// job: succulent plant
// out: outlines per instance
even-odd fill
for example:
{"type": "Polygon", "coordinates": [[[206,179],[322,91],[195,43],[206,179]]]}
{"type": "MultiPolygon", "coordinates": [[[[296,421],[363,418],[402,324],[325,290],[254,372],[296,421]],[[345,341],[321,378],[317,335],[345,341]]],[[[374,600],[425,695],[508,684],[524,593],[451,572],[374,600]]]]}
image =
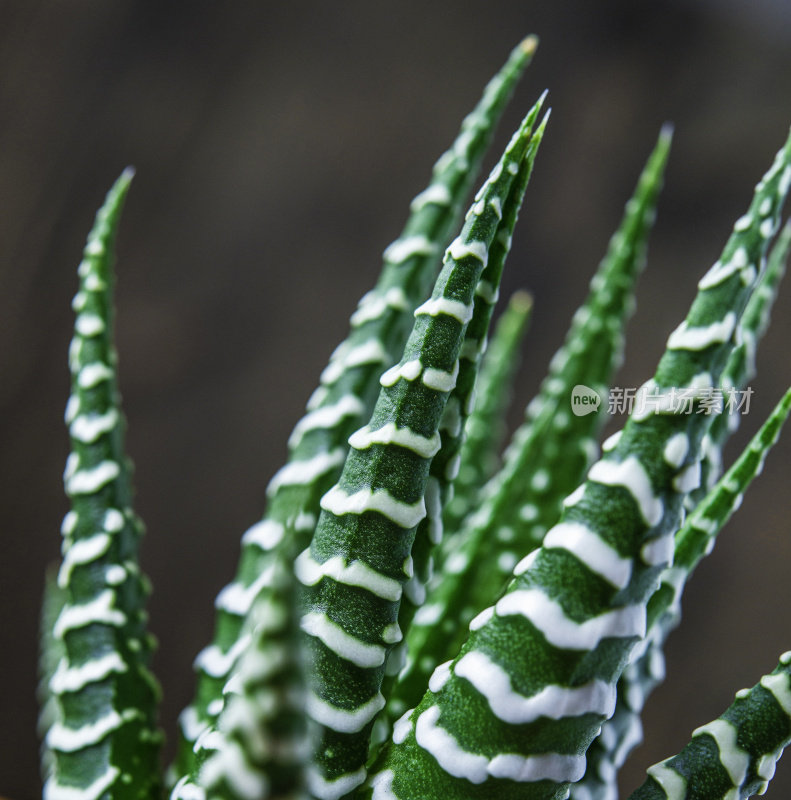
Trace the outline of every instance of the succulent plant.
{"type": "MultiPolygon", "coordinates": [[[[782,206],[791,186],[791,138],[782,147],[714,265],[702,277],[688,314],[671,334],[654,376],[635,392],[624,429],[598,445],[614,378],[670,148],[670,128],[662,129],[626,211],[544,382],[501,457],[502,420],[531,301],[523,292],[513,297],[486,344],[512,235],[547,123],[543,94],[528,113],[460,220],[498,118],[538,42],[529,36],[512,53],[415,199],[402,235],[385,250],[381,277],[351,315],[349,336],[335,351],[289,440],[289,462],[270,480],[264,517],[243,534],[238,572],[217,598],[213,638],[198,656],[195,700],[181,715],[178,755],[165,776],[159,771],[158,688],[149,666],[153,648],[144,609],[148,586],[137,562],[142,526],[132,508],[131,469],[125,454],[113,333],[113,245],[132,172],[123,172],[98,214],[80,262],[74,339],[68,356],[73,386],[65,414],[72,446],[64,478],[71,507],[64,520],[61,569],[47,584],[42,627],[42,766],[47,800],[171,797],[175,800],[287,798],[615,798],[617,771],[641,737],[640,714],[646,696],[663,677],[663,643],[678,621],[684,585],[757,475],[791,408],[791,390],[785,396],[724,475],[722,449],[736,427],[791,242],[791,228],[779,232],[782,206]]],[[[791,654],[782,654],[776,667],[715,720],[698,729],[681,754],[653,767],[633,798],[743,798],[764,790],[791,732],[791,654]]]]}

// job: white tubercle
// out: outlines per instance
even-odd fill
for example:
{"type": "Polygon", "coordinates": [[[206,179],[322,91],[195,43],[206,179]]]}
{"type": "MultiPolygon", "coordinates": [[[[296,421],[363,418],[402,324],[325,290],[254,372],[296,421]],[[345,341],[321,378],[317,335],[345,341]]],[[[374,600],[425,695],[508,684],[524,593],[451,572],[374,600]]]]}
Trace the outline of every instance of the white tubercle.
{"type": "Polygon", "coordinates": [[[201,783],[209,789],[209,794],[213,797],[215,787],[222,781],[226,781],[236,797],[245,800],[255,800],[269,793],[269,781],[264,773],[251,767],[244,752],[236,740],[225,737],[222,742],[222,746],[214,751],[204,762],[200,770],[201,783]]]}
{"type": "Polygon", "coordinates": [[[605,452],[609,452],[614,449],[617,445],[622,435],[623,431],[619,430],[610,435],[602,444],[602,450],[605,452]]]}
{"type": "Polygon", "coordinates": [[[465,242],[458,236],[448,248],[447,253],[456,261],[469,257],[474,257],[481,261],[484,267],[488,264],[488,250],[485,243],[479,241],[465,242]]]}
{"type": "Polygon", "coordinates": [[[669,336],[667,343],[667,348],[673,350],[684,350],[699,351],[715,344],[723,343],[729,340],[735,329],[737,319],[734,312],[728,312],[724,318],[707,326],[695,327],[689,327],[686,321],[682,322],[680,326],[669,336]]]}
{"type": "Polygon", "coordinates": [[[75,330],[80,336],[87,337],[92,337],[102,333],[105,329],[105,324],[101,317],[94,313],[83,312],[78,315],[75,321],[75,330]]]}
{"type": "Polygon", "coordinates": [[[320,452],[309,459],[290,462],[276,472],[267,487],[267,493],[270,497],[283,486],[306,485],[312,482],[329,471],[343,464],[346,454],[343,448],[337,448],[326,452],[320,452]]]}
{"type": "Polygon", "coordinates": [[[399,264],[416,255],[431,255],[437,251],[437,246],[426,237],[422,235],[415,235],[404,238],[397,239],[386,248],[383,254],[383,258],[393,264],[399,264]]]}
{"type": "Polygon", "coordinates": [[[789,679],[787,675],[783,673],[762,676],[760,684],[771,693],[786,714],[791,718],[791,689],[789,686],[789,679]]]}
{"type": "Polygon", "coordinates": [[[370,781],[370,785],[372,790],[371,800],[398,800],[392,788],[394,777],[393,771],[388,769],[381,772],[372,777],[370,781]]]}
{"type": "Polygon", "coordinates": [[[743,269],[747,266],[748,260],[747,251],[743,248],[739,248],[731,259],[724,264],[718,261],[713,265],[698,283],[698,288],[704,290],[712,288],[719,285],[736,273],[743,269]]]}
{"type": "Polygon", "coordinates": [[[687,435],[683,432],[679,432],[670,437],[666,443],[663,452],[663,457],[666,463],[672,467],[677,468],[681,466],[689,451],[689,440],[687,435]]]}
{"type": "Polygon", "coordinates": [[[315,586],[323,577],[328,577],[339,583],[364,588],[380,598],[395,603],[401,598],[402,590],[400,582],[379,572],[361,560],[355,560],[350,563],[340,555],[332,557],[321,564],[314,560],[308,548],[297,557],[295,564],[295,573],[298,580],[305,586],[315,586]]]}
{"type": "Polygon", "coordinates": [[[421,606],[415,613],[413,620],[413,624],[419,626],[433,626],[442,618],[445,608],[441,603],[429,603],[421,606]]]}
{"type": "Polygon", "coordinates": [[[646,770],[647,774],[655,780],[660,785],[667,795],[668,800],[683,800],[686,796],[687,783],[685,778],[679,773],[668,765],[664,761],[650,767],[646,770]]]}
{"type": "Polygon", "coordinates": [[[630,456],[621,462],[602,460],[593,465],[588,474],[589,480],[606,485],[623,487],[629,491],[636,503],[643,519],[650,528],[656,525],[662,518],[664,511],[662,500],[655,495],[648,475],[639,460],[634,456],[630,456]]]}
{"type": "Polygon", "coordinates": [[[447,393],[451,391],[455,388],[459,370],[459,362],[457,359],[451,372],[432,368],[426,368],[423,373],[422,381],[427,388],[440,392],[447,393]]]}
{"type": "Polygon", "coordinates": [[[540,549],[536,548],[518,562],[513,569],[513,574],[516,576],[523,574],[532,568],[532,567],[539,555],[540,549]]]}
{"type": "Polygon", "coordinates": [[[386,653],[385,648],[379,645],[367,643],[348,633],[339,625],[330,619],[325,613],[315,612],[309,612],[302,617],[300,625],[303,631],[321,641],[338,656],[361,667],[369,668],[381,666],[384,662],[386,653]]]}
{"type": "Polygon", "coordinates": [[[675,542],[672,534],[664,534],[664,535],[651,539],[642,546],[641,551],[641,559],[646,565],[653,566],[666,566],[671,565],[673,561],[675,542]]]}
{"type": "Polygon", "coordinates": [[[411,731],[413,726],[410,718],[415,709],[409,709],[395,722],[393,726],[392,741],[396,744],[401,744],[407,737],[411,731]]]}
{"type": "Polygon", "coordinates": [[[75,439],[84,443],[93,443],[102,435],[108,433],[115,428],[119,421],[119,415],[116,409],[111,409],[102,414],[77,415],[70,424],[70,435],[75,439]]]}
{"type": "Polygon", "coordinates": [[[111,544],[111,537],[106,533],[100,532],[86,539],[82,539],[72,542],[65,551],[57,579],[58,586],[64,588],[68,585],[74,566],[88,564],[105,555],[111,544]]]}
{"type": "Polygon", "coordinates": [[[313,692],[309,692],[307,696],[306,705],[307,714],[314,720],[326,727],[341,733],[356,733],[367,725],[385,705],[385,699],[381,693],[377,693],[370,700],[354,709],[348,710],[331,704],[320,698],[313,692]]]}
{"type": "Polygon", "coordinates": [[[125,624],[127,619],[125,614],[114,607],[115,595],[112,590],[108,589],[103,591],[91,601],[81,604],[65,605],[55,623],[53,633],[56,639],[60,639],[69,631],[93,624],[101,624],[119,627],[125,624]]]}
{"type": "Polygon", "coordinates": [[[701,480],[701,468],[700,461],[695,461],[686,468],[678,475],[673,480],[673,486],[675,490],[681,493],[687,493],[699,487],[701,480]]]}
{"type": "Polygon", "coordinates": [[[283,525],[273,520],[261,520],[250,527],[243,535],[241,541],[244,546],[256,546],[262,550],[268,551],[277,546],[285,534],[285,530],[283,525]]]}
{"type": "Polygon", "coordinates": [[[541,717],[557,719],[591,713],[603,715],[608,718],[613,714],[615,703],[615,687],[597,679],[579,687],[547,686],[533,696],[526,696],[514,690],[510,676],[502,667],[480,651],[472,650],[460,658],[453,670],[455,676],[468,680],[486,699],[495,716],[509,724],[524,724],[532,722],[541,717]]]}
{"type": "Polygon", "coordinates": [[[452,661],[449,660],[437,666],[434,670],[429,680],[428,687],[431,692],[435,694],[440,692],[450,678],[451,672],[450,670],[452,661]]]}
{"type": "Polygon", "coordinates": [[[584,483],[579,486],[569,495],[563,500],[563,506],[567,508],[578,504],[584,497],[586,485],[584,483]]]}
{"type": "Polygon", "coordinates": [[[364,767],[350,773],[346,773],[330,780],[324,778],[314,766],[307,770],[307,784],[311,795],[319,800],[339,800],[364,782],[367,774],[364,767]]]}
{"type": "Polygon", "coordinates": [[[433,458],[439,450],[441,445],[441,439],[439,433],[435,433],[430,437],[426,437],[414,432],[407,427],[397,427],[393,421],[373,431],[367,425],[357,431],[350,436],[348,442],[350,446],[358,450],[365,450],[375,444],[384,445],[396,445],[411,450],[423,458],[433,458]]]}
{"type": "Polygon", "coordinates": [[[64,413],[64,421],[69,425],[79,413],[80,409],[80,401],[78,395],[70,395],[68,399],[64,413]]]}
{"type": "Polygon", "coordinates": [[[564,549],[575,556],[592,571],[616,588],[621,589],[628,585],[632,572],[631,559],[620,555],[612,546],[584,524],[574,521],[557,523],[547,534],[543,543],[544,548],[564,549]]]}
{"type": "Polygon", "coordinates": [[[351,325],[356,327],[370,321],[377,320],[390,308],[400,311],[407,310],[409,303],[401,287],[391,287],[383,295],[373,291],[366,294],[361,300],[356,310],[350,318],[351,325]]]}
{"type": "Polygon", "coordinates": [[[106,510],[103,522],[103,526],[105,531],[112,533],[120,531],[123,527],[125,522],[123,512],[117,509],[111,508],[106,510]]]}
{"type": "Polygon", "coordinates": [[[494,616],[495,608],[492,606],[485,609],[473,618],[469,624],[469,630],[473,632],[481,628],[489,622],[494,616]]]}
{"type": "Polygon", "coordinates": [[[514,754],[498,754],[490,760],[486,756],[465,751],[451,734],[439,725],[440,708],[433,705],[419,716],[416,725],[416,739],[419,746],[435,758],[443,770],[454,777],[465,779],[474,784],[481,784],[490,776],[522,782],[533,782],[541,780],[550,780],[558,782],[577,781],[583,776],[586,762],[584,756],[571,756],[553,753],[525,757],[514,754]]]}
{"type": "Polygon", "coordinates": [[[476,754],[463,750],[455,738],[438,724],[441,709],[435,705],[422,712],[417,720],[415,733],[417,744],[436,759],[442,769],[454,777],[463,778],[475,784],[483,783],[487,777],[488,760],[485,756],[476,754]]]}
{"type": "Polygon", "coordinates": [[[401,364],[397,364],[385,371],[380,378],[380,383],[383,387],[388,388],[395,385],[401,379],[412,381],[416,379],[422,373],[423,366],[419,359],[415,359],[401,364]]]}
{"type": "Polygon", "coordinates": [[[346,418],[363,414],[365,409],[361,400],[353,395],[344,395],[334,404],[320,407],[306,414],[296,425],[289,438],[289,446],[293,448],[299,443],[308,431],[333,428],[346,418]]]}
{"type": "Polygon", "coordinates": [[[473,316],[473,308],[472,304],[468,304],[450,298],[444,297],[431,298],[418,307],[414,312],[415,317],[426,315],[435,317],[441,315],[449,316],[457,320],[462,324],[467,324],[473,316]]]}
{"type": "Polygon", "coordinates": [[[121,727],[124,720],[118,712],[111,710],[110,712],[99,718],[78,728],[70,728],[58,722],[54,723],[48,732],[46,739],[48,747],[63,753],[72,753],[99,743],[113,731],[121,727]]]}
{"type": "Polygon", "coordinates": [[[334,383],[350,368],[370,364],[380,363],[384,364],[391,363],[390,357],[378,339],[374,338],[347,350],[343,343],[320,375],[320,381],[322,385],[330,385],[334,383]]]}
{"type": "Polygon", "coordinates": [[[403,634],[397,622],[395,622],[385,626],[382,631],[381,637],[384,642],[388,644],[395,644],[403,640],[403,634]]]}
{"type": "Polygon", "coordinates": [[[78,516],[74,510],[69,510],[64,517],[61,526],[61,534],[65,537],[71,536],[76,528],[78,521],[78,516]]]}
{"type": "Polygon", "coordinates": [[[89,469],[78,469],[71,474],[66,481],[66,493],[72,495],[93,494],[116,478],[120,473],[120,465],[114,461],[106,460],[89,469]]]}
{"type": "Polygon", "coordinates": [[[93,388],[101,382],[112,378],[114,373],[110,367],[101,362],[93,362],[82,366],[79,371],[77,378],[78,386],[83,389],[93,388]]]}
{"type": "Polygon", "coordinates": [[[641,605],[624,606],[578,623],[570,619],[560,605],[545,594],[542,590],[536,588],[509,592],[498,601],[495,607],[498,616],[520,615],[527,619],[550,643],[559,648],[573,650],[592,650],[606,637],[644,637],[646,625],[645,608],[641,605]]]}
{"type": "Polygon", "coordinates": [[[727,772],[734,787],[740,788],[746,777],[750,762],[750,757],[739,745],[737,741],[737,730],[734,725],[723,719],[717,719],[693,731],[692,736],[695,737],[707,734],[713,738],[719,750],[721,764],[727,772]]]}
{"type": "Polygon", "coordinates": [[[107,287],[106,283],[102,280],[98,274],[94,273],[91,273],[85,276],[84,285],[85,289],[90,292],[95,292],[104,291],[107,287]]]}
{"type": "Polygon", "coordinates": [[[235,581],[225,586],[215,598],[215,607],[232,615],[242,617],[247,614],[256,598],[263,588],[270,585],[274,576],[275,566],[271,564],[263,570],[248,587],[235,581]]]}
{"type": "Polygon", "coordinates": [[[414,197],[410,205],[410,210],[414,212],[421,210],[425,205],[432,204],[443,206],[450,206],[452,199],[448,186],[438,183],[430,185],[423,191],[414,197]]]}
{"type": "Polygon", "coordinates": [[[427,594],[426,586],[418,577],[417,575],[413,575],[404,585],[403,589],[405,597],[413,606],[420,607],[425,601],[427,594]]]}
{"type": "Polygon", "coordinates": [[[226,677],[241,654],[246,648],[250,640],[250,636],[246,634],[236,640],[228,651],[224,652],[216,645],[211,645],[203,649],[195,659],[195,667],[212,677],[219,678],[226,677]]]}
{"type": "Polygon", "coordinates": [[[126,672],[127,668],[117,652],[112,651],[98,658],[92,659],[82,664],[70,666],[66,659],[61,659],[55,672],[50,681],[49,687],[54,694],[59,695],[68,692],[75,692],[79,691],[89,684],[104,680],[112,674],[126,672]]]}
{"type": "Polygon", "coordinates": [[[488,305],[495,305],[499,297],[499,288],[494,286],[493,284],[485,280],[480,280],[476,286],[475,295],[482,298],[488,305]]]}
{"type": "Polygon", "coordinates": [[[407,529],[415,527],[426,515],[425,503],[423,497],[411,504],[404,502],[393,497],[387,489],[372,490],[369,488],[361,489],[351,494],[347,493],[337,485],[332,488],[322,497],[320,502],[321,508],[337,516],[348,514],[360,514],[370,511],[376,511],[402,527],[407,529]]]}

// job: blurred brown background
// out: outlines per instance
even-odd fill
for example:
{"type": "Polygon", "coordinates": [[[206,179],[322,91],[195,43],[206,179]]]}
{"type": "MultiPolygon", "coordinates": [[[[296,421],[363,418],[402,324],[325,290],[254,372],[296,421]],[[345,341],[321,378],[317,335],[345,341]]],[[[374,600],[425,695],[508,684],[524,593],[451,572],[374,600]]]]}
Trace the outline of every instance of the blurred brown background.
{"type": "MultiPolygon", "coordinates": [[[[150,606],[152,628],[161,641],[155,665],[164,687],[163,723],[172,739],[176,714],[192,693],[190,662],[209,635],[213,596],[233,574],[240,534],[262,511],[265,484],[284,456],[286,439],[359,297],[374,281],[382,248],[399,233],[408,205],[488,79],[522,35],[538,32],[542,44],[500,131],[500,144],[541,90],[548,86],[553,113],[515,240],[505,288],[529,287],[538,301],[519,388],[520,406],[530,398],[587,284],[662,122],[673,120],[677,134],[619,386],[636,386],[650,375],[669,331],[681,320],[700,274],[712,263],[791,124],[791,12],[782,2],[500,1],[496,2],[302,3],[8,2],[0,2],[0,507],[2,511],[0,793],[22,800],[38,795],[34,702],[37,613],[44,566],[58,556],[60,520],[66,509],[60,478],[68,447],[61,416],[69,386],[65,359],[80,250],[103,194],[125,164],[138,167],[119,239],[118,336],[129,448],[137,466],[138,509],[148,526],[143,563],[155,587],[150,606]]],[[[687,594],[685,623],[669,644],[668,684],[653,696],[645,716],[648,742],[636,754],[622,786],[636,787],[646,766],[682,747],[692,729],[718,714],[739,687],[753,684],[790,645],[789,432],[687,594]]],[[[791,381],[788,353],[791,305],[787,286],[761,354],[752,410],[738,439],[743,442],[791,381]]],[[[769,796],[788,796],[791,774],[782,764],[769,796]]]]}

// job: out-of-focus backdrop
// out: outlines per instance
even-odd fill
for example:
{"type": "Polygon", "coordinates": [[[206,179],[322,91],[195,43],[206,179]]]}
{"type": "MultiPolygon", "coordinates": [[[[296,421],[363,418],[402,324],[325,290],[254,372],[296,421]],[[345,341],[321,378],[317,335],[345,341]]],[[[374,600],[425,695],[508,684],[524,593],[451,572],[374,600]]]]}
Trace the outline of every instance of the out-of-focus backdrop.
{"type": "MultiPolygon", "coordinates": [[[[137,507],[148,528],[142,559],[155,588],[150,603],[151,627],[160,640],[155,666],[164,688],[163,723],[173,745],[176,713],[192,696],[191,661],[210,633],[213,597],[234,572],[240,533],[262,513],[266,482],[284,458],[287,437],[360,295],[373,283],[382,248],[399,233],[410,200],[490,77],[525,33],[539,33],[542,43],[500,130],[498,146],[546,86],[553,112],[514,242],[503,294],[523,286],[535,293],[536,307],[512,424],[536,388],[599,259],[663,121],[675,122],[675,142],[619,385],[631,388],[650,376],[668,333],[684,315],[698,278],[710,266],[791,125],[791,8],[786,2],[581,0],[495,2],[189,3],[0,1],[0,516],[3,531],[0,564],[0,794],[23,800],[39,795],[35,725],[36,627],[44,567],[58,557],[60,520],[66,509],[60,480],[68,446],[61,415],[69,388],[66,364],[77,263],[94,212],[114,178],[129,163],[138,168],[120,232],[117,333],[130,450],[137,467],[137,507]]],[[[668,683],[653,696],[645,713],[647,740],[624,775],[624,789],[636,787],[646,766],[682,747],[692,729],[720,713],[738,688],[754,683],[791,644],[790,430],[687,593],[684,624],[668,645],[668,683]]],[[[791,287],[786,286],[761,353],[753,403],[737,441],[743,442],[791,381],[791,287]]],[[[787,796],[791,775],[783,763],[770,796],[787,796]]]]}

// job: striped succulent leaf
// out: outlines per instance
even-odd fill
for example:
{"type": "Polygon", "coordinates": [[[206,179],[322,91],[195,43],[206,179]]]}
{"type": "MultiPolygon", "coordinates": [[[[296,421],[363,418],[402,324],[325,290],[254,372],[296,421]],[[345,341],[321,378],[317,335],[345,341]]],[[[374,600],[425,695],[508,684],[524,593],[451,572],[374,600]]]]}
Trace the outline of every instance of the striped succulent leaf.
{"type": "Polygon", "coordinates": [[[631,304],[634,283],[644,260],[645,244],[652,221],[670,144],[669,131],[663,131],[640,179],[633,199],[628,202],[625,216],[591,284],[591,293],[575,316],[565,344],[553,358],[549,374],[506,453],[504,467],[486,487],[479,510],[448,543],[442,576],[408,637],[409,657],[391,702],[392,713],[398,715],[418,702],[436,665],[457,653],[466,636],[466,624],[490,601],[492,592],[504,586],[520,550],[524,553],[534,548],[559,515],[563,498],[578,485],[595,452],[595,440],[603,418],[595,413],[577,416],[570,413],[573,388],[583,384],[604,393],[621,356],[623,329],[631,304]],[[442,636],[436,636],[436,625],[441,625],[442,636]]]}
{"type": "Polygon", "coordinates": [[[453,496],[445,507],[443,515],[443,528],[451,534],[459,530],[462,521],[478,503],[481,489],[500,467],[500,451],[506,435],[505,416],[510,403],[512,386],[519,361],[519,350],[527,330],[532,309],[533,299],[527,292],[517,291],[512,297],[497,322],[491,339],[484,354],[476,387],[476,402],[465,426],[465,438],[459,456],[459,471],[453,483],[453,496]]]}
{"type": "Polygon", "coordinates": [[[567,795],[571,784],[584,776],[586,750],[614,709],[616,682],[646,630],[646,606],[660,573],[671,559],[684,498],[698,476],[700,443],[708,424],[704,414],[685,413],[677,398],[690,395],[694,405],[706,398],[719,381],[732,348],[735,330],[779,222],[780,209],[791,184],[791,136],[758,186],[748,216],[762,219],[759,225],[739,226],[728,240],[721,261],[704,276],[686,319],[670,336],[654,377],[640,389],[637,407],[610,451],[589,470],[587,480],[566,500],[560,522],[549,531],[542,546],[517,565],[505,595],[471,621],[469,638],[457,658],[436,668],[423,701],[396,724],[392,743],[383,749],[366,792],[376,797],[417,798],[557,798],[567,795]]]}
{"type": "Polygon", "coordinates": [[[63,522],[63,557],[57,580],[65,600],[52,630],[64,653],[49,683],[58,704],[57,719],[48,730],[46,744],[55,759],[43,795],[50,800],[108,797],[138,799],[155,797],[159,787],[158,760],[161,738],[155,723],[158,688],[148,668],[153,641],[146,631],[144,603],[149,589],[138,567],[138,546],[143,527],[132,511],[131,469],[124,452],[123,420],[121,415],[113,338],[113,277],[111,269],[116,228],[133,173],[127,169],[111,189],[88,238],[79,270],[80,286],[73,302],[76,318],[69,358],[73,389],[65,412],[72,445],[63,480],[71,507],[63,522]]]}
{"type": "Polygon", "coordinates": [[[201,768],[199,784],[204,788],[206,797],[227,800],[253,800],[270,797],[297,797],[304,788],[305,765],[310,751],[304,716],[304,686],[301,664],[293,644],[297,631],[293,610],[297,607],[296,587],[291,563],[275,562],[272,583],[279,590],[277,598],[266,596],[257,598],[247,622],[250,632],[250,644],[241,656],[225,698],[225,703],[215,731],[208,735],[217,740],[210,744],[210,755],[201,768]]]}
{"type": "Polygon", "coordinates": [[[289,463],[274,476],[268,487],[268,507],[264,518],[243,535],[240,562],[235,580],[222,591],[216,601],[217,614],[213,641],[196,659],[198,682],[195,700],[181,715],[181,744],[175,771],[182,777],[195,769],[195,740],[212,724],[221,705],[222,689],[246,640],[240,637],[244,620],[256,595],[267,590],[264,577],[269,573],[274,548],[287,551],[283,557],[290,558],[306,547],[315,527],[320,498],[338,477],[344,459],[349,435],[367,419],[377,396],[379,375],[397,359],[412,323],[412,311],[429,292],[440,262],[440,253],[452,234],[495,127],[515,85],[536,49],[538,39],[529,36],[513,51],[504,67],[488,84],[478,105],[465,119],[453,145],[436,163],[429,186],[412,200],[410,216],[400,237],[385,250],[383,269],[375,288],[362,298],[350,321],[352,327],[347,338],[335,351],[308,404],[308,414],[298,422],[289,440],[289,463]]]}
{"type": "MultiPolygon", "coordinates": [[[[767,261],[767,267],[761,276],[759,284],[748,302],[739,325],[739,343],[728,361],[721,381],[726,400],[737,397],[737,393],[742,392],[756,373],[755,361],[758,345],[769,326],[771,310],[781,281],[784,275],[791,242],[791,224],[787,224],[779,234],[767,261]]],[[[685,504],[691,511],[722,474],[722,451],[730,436],[738,428],[740,417],[739,413],[725,413],[713,419],[710,429],[703,439],[701,459],[701,485],[690,493],[685,504]]],[[[763,224],[761,218],[753,219],[748,216],[737,221],[736,226],[763,224]]]]}
{"type": "Polygon", "coordinates": [[[789,390],[733,465],[709,492],[688,517],[676,536],[673,565],[663,573],[659,587],[650,598],[647,609],[647,635],[618,682],[618,697],[613,717],[604,723],[601,734],[588,749],[586,776],[570,790],[573,800],[609,800],[618,796],[616,785],[617,771],[623,764],[632,749],[642,740],[641,711],[648,696],[664,677],[663,644],[680,620],[681,595],[687,581],[700,560],[711,552],[717,535],[741,504],[741,498],[754,478],[761,472],[765,457],[776,441],[791,409],[791,390],[789,390]]]}
{"type": "MultiPolygon", "coordinates": [[[[464,342],[459,355],[459,369],[455,384],[448,398],[439,426],[440,447],[431,462],[426,489],[426,517],[418,524],[412,549],[412,578],[406,583],[397,621],[403,634],[408,631],[415,613],[425,601],[426,588],[433,574],[433,552],[443,539],[443,511],[451,494],[453,482],[459,469],[465,426],[475,398],[475,386],[481,355],[484,348],[505,262],[509,251],[513,231],[548,118],[548,113],[531,138],[526,153],[502,206],[498,198],[492,201],[494,210],[500,220],[488,252],[488,260],[476,289],[473,313],[465,332],[464,342]]],[[[389,677],[385,684],[387,691],[404,662],[406,645],[402,642],[396,645],[389,657],[386,671],[389,677]]],[[[527,115],[525,128],[532,129],[545,99],[543,95],[527,115]]],[[[484,198],[479,194],[467,217],[481,214],[484,198]]]]}
{"type": "Polygon", "coordinates": [[[750,689],[743,689],[736,693],[736,699],[720,717],[693,731],[691,740],[679,754],[649,768],[647,781],[629,796],[629,800],[684,800],[688,798],[724,798],[737,800],[763,794],[774,774],[776,762],[791,739],[791,651],[782,655],[774,671],[764,676],[750,689]]]}
{"type": "Polygon", "coordinates": [[[404,585],[412,574],[411,550],[417,526],[426,515],[425,496],[430,464],[440,447],[439,427],[446,403],[458,377],[460,355],[480,279],[511,188],[529,151],[532,132],[527,119],[516,133],[482,190],[458,237],[450,244],[431,298],[417,310],[414,325],[400,362],[380,376],[382,389],[369,424],[350,437],[351,448],[338,483],[321,499],[322,511],[312,543],[297,561],[297,576],[306,587],[302,625],[310,658],[307,712],[317,727],[313,770],[309,777],[310,790],[318,798],[340,798],[363,782],[373,719],[385,704],[380,689],[388,650],[401,638],[397,618],[404,585]]]}

